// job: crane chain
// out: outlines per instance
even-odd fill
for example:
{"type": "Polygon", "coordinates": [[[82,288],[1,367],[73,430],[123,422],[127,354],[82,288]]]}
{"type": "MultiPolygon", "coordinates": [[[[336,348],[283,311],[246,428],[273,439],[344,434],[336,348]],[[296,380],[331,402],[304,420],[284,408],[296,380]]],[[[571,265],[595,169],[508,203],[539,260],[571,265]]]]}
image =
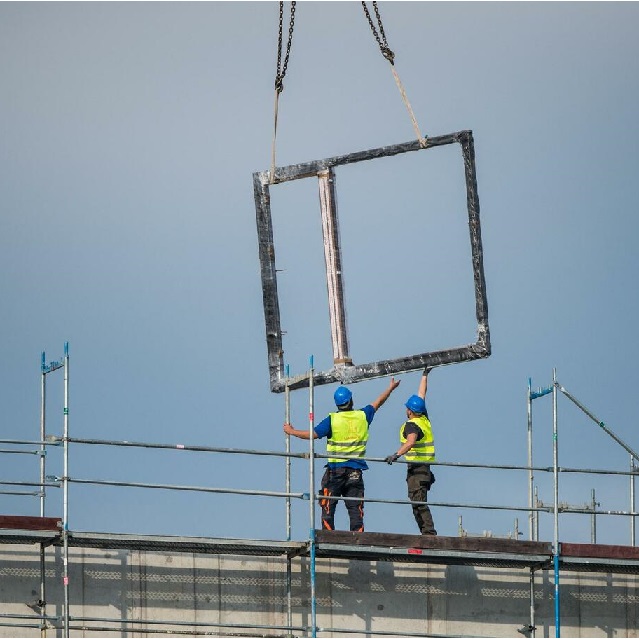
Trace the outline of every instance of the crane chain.
{"type": "Polygon", "coordinates": [[[372,2],[379,29],[379,33],[372,19],[368,8],[366,2],[362,1],[361,3],[372,32],[378,44],[382,54],[393,66],[395,53],[389,48],[376,0],[372,2]]]}
{"type": "Polygon", "coordinates": [[[290,20],[288,30],[288,37],[283,66],[282,63],[283,25],[284,19],[284,1],[279,1],[279,21],[278,44],[277,67],[275,81],[275,89],[280,94],[283,90],[283,81],[287,70],[292,42],[294,26],[296,5],[296,1],[291,1],[290,20]]]}

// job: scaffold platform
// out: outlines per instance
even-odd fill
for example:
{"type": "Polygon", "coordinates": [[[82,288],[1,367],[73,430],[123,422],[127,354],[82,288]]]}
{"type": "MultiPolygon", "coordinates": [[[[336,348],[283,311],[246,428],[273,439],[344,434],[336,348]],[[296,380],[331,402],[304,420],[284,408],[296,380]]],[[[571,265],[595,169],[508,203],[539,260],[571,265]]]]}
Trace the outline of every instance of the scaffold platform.
{"type": "MultiPolygon", "coordinates": [[[[449,537],[370,532],[331,531],[317,530],[315,534],[315,554],[317,558],[453,565],[464,565],[511,568],[552,569],[553,558],[552,543],[488,537],[449,537]]],[[[139,551],[277,557],[305,557],[310,555],[311,541],[290,541],[131,534],[69,531],[68,546],[74,548],[117,549],[139,551]]],[[[639,574],[639,547],[596,544],[560,543],[560,564],[562,569],[570,571],[639,574]]],[[[59,546],[64,542],[59,519],[52,518],[0,516],[0,543],[17,544],[39,544],[59,546]]]]}
{"type": "Polygon", "coordinates": [[[548,542],[535,542],[506,539],[469,537],[454,537],[367,532],[329,531],[316,531],[316,557],[341,557],[355,559],[397,561],[401,562],[502,567],[544,567],[552,561],[552,545],[548,542]]]}

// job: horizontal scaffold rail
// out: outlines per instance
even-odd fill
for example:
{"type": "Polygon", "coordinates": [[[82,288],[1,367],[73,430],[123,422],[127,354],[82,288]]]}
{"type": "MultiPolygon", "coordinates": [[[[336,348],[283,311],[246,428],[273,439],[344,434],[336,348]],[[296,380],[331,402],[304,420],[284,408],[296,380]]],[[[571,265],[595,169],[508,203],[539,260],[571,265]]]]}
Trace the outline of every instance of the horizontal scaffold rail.
{"type": "Polygon", "coordinates": [[[39,487],[41,488],[46,487],[60,487],[60,484],[55,482],[49,483],[30,482],[16,481],[0,481],[0,485],[7,486],[39,487]]]}
{"type": "MultiPolygon", "coordinates": [[[[232,623],[167,620],[163,619],[134,619],[99,617],[70,616],[69,620],[74,623],[87,624],[92,625],[71,625],[70,629],[75,630],[112,632],[117,631],[122,632],[122,624],[126,624],[128,632],[138,632],[146,634],[184,634],[192,637],[193,632],[189,631],[167,630],[166,626],[208,628],[217,628],[287,630],[302,632],[307,628],[302,626],[245,624],[232,623]],[[96,626],[95,623],[109,623],[116,624],[116,627],[96,626]],[[152,626],[165,626],[161,629],[152,626]]],[[[25,615],[4,613],[0,615],[0,619],[21,619],[38,621],[38,623],[31,623],[19,624],[15,623],[7,624],[0,622],[0,626],[32,628],[40,628],[42,620],[54,625],[61,623],[63,617],[48,615],[25,615]]],[[[198,636],[219,636],[218,632],[197,632],[198,636]]]]}
{"type": "Polygon", "coordinates": [[[127,487],[157,489],[200,492],[234,494],[257,496],[286,497],[309,500],[309,493],[299,493],[255,490],[245,489],[235,489],[211,487],[167,484],[146,483],[140,482],[129,482],[113,480],[96,480],[76,478],[66,478],[69,483],[93,485],[118,486],[127,487]]]}
{"type": "MultiPolygon", "coordinates": [[[[291,498],[305,500],[311,499],[309,493],[304,493],[256,490],[252,489],[236,489],[213,487],[135,482],[129,482],[114,480],[105,480],[74,478],[69,477],[67,482],[78,484],[141,488],[223,494],[230,494],[250,496],[261,496],[291,498]]],[[[553,506],[536,506],[538,507],[488,504],[474,504],[459,502],[442,502],[432,501],[426,502],[392,499],[326,496],[326,499],[400,505],[428,505],[432,507],[451,507],[468,509],[517,511],[522,512],[552,512],[553,506]]],[[[560,507],[560,512],[567,512],[589,514],[623,515],[626,516],[634,514],[626,511],[600,510],[593,510],[589,508],[560,507]]]]}
{"type": "MultiPolygon", "coordinates": [[[[310,455],[306,452],[295,453],[291,452],[204,446],[205,445],[189,445],[178,443],[156,443],[119,440],[112,440],[77,438],[68,438],[68,443],[77,444],[171,450],[197,452],[241,454],[303,459],[308,459],[310,455]]],[[[553,472],[553,466],[536,466],[505,464],[488,464],[464,462],[434,461],[430,465],[444,467],[477,468],[500,470],[519,470],[545,472],[553,472]]],[[[598,469],[559,467],[559,472],[572,473],[597,474],[626,476],[639,475],[639,469],[632,471],[598,469]]],[[[386,463],[386,459],[381,457],[365,457],[342,455],[344,459],[364,460],[368,462],[379,463],[386,463]]],[[[45,443],[51,445],[59,445],[64,439],[54,437],[45,443]]],[[[322,453],[313,453],[317,459],[328,459],[330,455],[322,453]]],[[[406,460],[400,459],[393,463],[400,464],[408,464],[406,460]]]]}
{"type": "Polygon", "coordinates": [[[307,458],[309,453],[292,453],[276,451],[269,451],[250,449],[243,449],[219,447],[214,447],[199,445],[172,444],[110,440],[75,438],[68,438],[68,442],[75,444],[98,445],[121,447],[128,447],[153,449],[176,450],[191,452],[200,452],[221,453],[284,457],[301,458],[307,458]]]}
{"type": "Polygon", "coordinates": [[[0,449],[0,454],[21,454],[40,455],[42,454],[40,450],[27,450],[5,449],[0,449]]]}
{"type": "MultiPolygon", "coordinates": [[[[54,445],[59,446],[62,442],[61,438],[50,437],[45,440],[26,440],[4,439],[0,439],[0,444],[5,445],[35,445],[39,446],[48,445],[54,445]]],[[[36,454],[40,454],[40,451],[36,451],[36,454]]],[[[9,452],[7,451],[1,451],[4,452],[9,452]]]]}

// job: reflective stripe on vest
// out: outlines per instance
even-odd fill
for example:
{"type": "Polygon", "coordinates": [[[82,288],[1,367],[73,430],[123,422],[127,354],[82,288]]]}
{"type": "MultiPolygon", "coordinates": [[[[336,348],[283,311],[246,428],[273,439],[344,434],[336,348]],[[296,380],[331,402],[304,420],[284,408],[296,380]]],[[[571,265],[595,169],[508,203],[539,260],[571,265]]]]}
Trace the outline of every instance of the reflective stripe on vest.
{"type": "Polygon", "coordinates": [[[365,457],[368,434],[368,424],[365,411],[353,410],[334,413],[330,413],[331,425],[331,437],[327,442],[327,453],[330,457],[327,462],[334,463],[349,461],[335,456],[339,454],[360,457],[365,457]]]}
{"type": "MultiPolygon", "coordinates": [[[[431,424],[428,418],[423,416],[414,417],[409,420],[420,428],[423,434],[423,438],[415,443],[411,449],[403,455],[408,462],[427,463],[435,461],[435,449],[431,424]]],[[[404,435],[404,428],[408,422],[405,422],[400,428],[400,441],[402,445],[407,441],[404,435]]]]}

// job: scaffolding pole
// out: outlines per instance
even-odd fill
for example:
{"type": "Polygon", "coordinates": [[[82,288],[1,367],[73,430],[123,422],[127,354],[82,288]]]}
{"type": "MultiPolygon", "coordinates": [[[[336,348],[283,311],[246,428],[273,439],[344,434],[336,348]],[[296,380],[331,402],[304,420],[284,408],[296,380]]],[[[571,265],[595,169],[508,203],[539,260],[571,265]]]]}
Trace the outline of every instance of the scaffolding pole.
{"type": "Polygon", "coordinates": [[[96,485],[126,487],[197,492],[257,496],[284,497],[290,497],[303,500],[308,498],[306,493],[290,493],[274,491],[246,489],[234,489],[213,487],[170,484],[159,484],[139,482],[128,482],[116,480],[97,480],[69,477],[67,482],[88,485],[96,485]]]}
{"type": "Polygon", "coordinates": [[[538,532],[538,523],[536,520],[534,484],[533,449],[533,435],[532,402],[533,400],[544,396],[552,392],[552,387],[539,388],[535,391],[532,390],[532,381],[530,377],[528,381],[527,406],[528,427],[527,431],[529,476],[528,477],[528,500],[530,509],[529,518],[529,536],[530,540],[537,540],[538,532]]]}
{"type": "Polygon", "coordinates": [[[538,541],[539,537],[539,523],[538,508],[540,503],[538,495],[538,489],[539,488],[535,487],[535,498],[534,505],[535,503],[534,520],[534,540],[538,541]]]}
{"type": "Polygon", "coordinates": [[[639,462],[639,454],[637,453],[623,441],[610,429],[580,402],[562,386],[555,381],[555,384],[559,390],[579,408],[607,434],[628,452],[639,462]]]}
{"type": "Polygon", "coordinates": [[[535,636],[536,624],[535,617],[535,567],[530,567],[529,594],[530,617],[529,626],[529,631],[532,638],[536,637],[535,636]]]}
{"type": "Polygon", "coordinates": [[[312,354],[310,358],[309,383],[309,486],[310,520],[309,540],[310,552],[310,575],[311,597],[311,637],[315,638],[317,635],[317,621],[316,617],[317,613],[316,578],[316,551],[315,528],[315,502],[316,500],[314,470],[315,454],[314,441],[315,437],[314,424],[314,381],[313,377],[314,369],[314,363],[312,354]]]}
{"type": "Polygon", "coordinates": [[[592,510],[591,521],[591,543],[596,545],[596,516],[597,512],[596,509],[599,504],[596,501],[596,495],[594,487],[591,491],[591,506],[592,510]]]}
{"type": "Polygon", "coordinates": [[[527,407],[527,431],[528,453],[528,464],[529,468],[528,479],[528,501],[530,509],[529,518],[529,538],[531,541],[536,540],[534,535],[535,531],[534,526],[534,475],[532,467],[533,463],[532,414],[532,399],[531,378],[528,378],[527,407]]]}
{"type": "Polygon", "coordinates": [[[63,452],[64,459],[63,464],[63,523],[62,527],[63,549],[63,578],[64,600],[64,636],[69,638],[69,569],[68,565],[69,551],[68,539],[69,531],[69,508],[68,499],[69,477],[69,362],[69,353],[68,342],[65,342],[64,349],[64,396],[63,443],[64,447],[63,452]]]}
{"type": "MultiPolygon", "coordinates": [[[[292,566],[290,554],[287,554],[286,577],[287,622],[289,629],[292,625],[292,566]]],[[[291,493],[291,470],[290,449],[290,435],[285,434],[285,448],[287,455],[285,465],[285,470],[286,492],[291,493]]],[[[289,371],[289,367],[287,364],[286,369],[286,375],[287,381],[285,389],[285,423],[290,423],[290,389],[288,385],[289,371]]],[[[289,495],[286,498],[286,540],[290,542],[292,533],[291,526],[291,499],[289,495]]]]}
{"type": "MultiPolygon", "coordinates": [[[[46,425],[46,375],[64,366],[64,362],[55,361],[47,365],[45,352],[41,352],[41,400],[40,423],[40,482],[42,486],[40,498],[40,516],[44,517],[46,513],[46,442],[47,438],[46,425]]],[[[41,620],[40,633],[42,638],[47,636],[47,610],[46,579],[45,544],[40,544],[40,598],[38,603],[40,608],[41,620]]],[[[68,343],[64,348],[68,350],[68,343]]]]}
{"type": "MultiPolygon", "coordinates": [[[[44,484],[46,477],[45,457],[46,451],[44,443],[46,436],[46,364],[45,353],[43,350],[41,362],[41,404],[40,437],[41,442],[40,449],[40,482],[44,484]]],[[[41,637],[46,637],[46,586],[45,579],[46,575],[45,552],[45,545],[40,543],[40,598],[39,602],[41,617],[41,637]]],[[[45,517],[45,498],[46,490],[43,486],[40,499],[40,516],[45,517]]]]}
{"type": "MultiPolygon", "coordinates": [[[[631,464],[631,473],[635,471],[634,460],[639,461],[639,455],[628,445],[620,438],[586,407],[562,386],[555,380],[554,383],[557,388],[586,415],[594,422],[608,435],[624,449],[630,454],[631,464]]],[[[635,546],[635,523],[634,514],[635,510],[634,497],[634,476],[631,474],[630,483],[630,513],[633,513],[630,518],[631,522],[631,545],[635,546]]]]}
{"type": "Polygon", "coordinates": [[[637,468],[635,464],[635,459],[631,454],[630,459],[630,468],[631,472],[630,481],[630,509],[631,513],[630,522],[631,546],[636,546],[636,522],[635,515],[636,517],[635,504],[635,480],[637,468]]]}
{"type": "Polygon", "coordinates": [[[557,403],[556,369],[553,369],[553,467],[554,489],[554,502],[553,513],[554,527],[553,542],[554,580],[555,628],[555,637],[560,638],[560,615],[559,550],[559,482],[558,447],[558,426],[557,403]]]}
{"type": "MultiPolygon", "coordinates": [[[[46,452],[44,442],[46,438],[46,375],[45,352],[42,352],[41,359],[41,403],[40,426],[40,483],[44,484],[46,477],[45,456],[46,452]]],[[[45,491],[43,490],[40,499],[40,516],[45,517],[45,491]]],[[[44,601],[44,595],[40,598],[44,601]]]]}

